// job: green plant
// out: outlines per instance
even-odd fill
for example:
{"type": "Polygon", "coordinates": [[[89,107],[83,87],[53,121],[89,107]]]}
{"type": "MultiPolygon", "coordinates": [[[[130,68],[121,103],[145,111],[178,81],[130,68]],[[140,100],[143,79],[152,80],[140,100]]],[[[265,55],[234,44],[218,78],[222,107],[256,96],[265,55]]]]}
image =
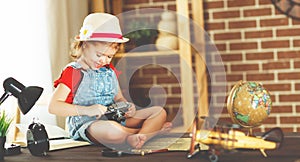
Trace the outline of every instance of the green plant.
{"type": "Polygon", "coordinates": [[[129,21],[128,29],[130,32],[124,35],[124,36],[136,41],[142,39],[151,39],[151,38],[156,36],[158,33],[154,26],[149,24],[147,21],[142,21],[134,20],[130,22],[129,21]]]}
{"type": "Polygon", "coordinates": [[[2,111],[0,114],[0,137],[5,137],[8,131],[8,129],[13,119],[12,118],[7,116],[5,113],[5,111],[2,111]]]}

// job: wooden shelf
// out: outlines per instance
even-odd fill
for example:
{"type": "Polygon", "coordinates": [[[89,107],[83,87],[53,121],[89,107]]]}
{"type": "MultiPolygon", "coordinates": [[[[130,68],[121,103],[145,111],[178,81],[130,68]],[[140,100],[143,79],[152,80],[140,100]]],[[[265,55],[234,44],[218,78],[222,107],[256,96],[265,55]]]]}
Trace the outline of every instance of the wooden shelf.
{"type": "MultiPolygon", "coordinates": [[[[199,95],[197,99],[197,103],[194,102],[194,96],[194,91],[193,82],[194,84],[193,75],[192,58],[193,56],[191,44],[191,32],[190,15],[192,15],[192,19],[195,24],[193,24],[204,28],[203,9],[203,0],[176,0],[176,13],[181,16],[177,18],[177,29],[178,43],[178,50],[162,51],[131,52],[123,53],[117,53],[114,57],[120,58],[125,57],[144,57],[167,56],[179,56],[179,60],[181,83],[181,92],[182,110],[183,128],[190,128],[196,115],[197,117],[208,116],[208,96],[207,83],[206,68],[205,59],[201,58],[200,55],[194,55],[194,61],[196,66],[195,71],[197,79],[198,86],[197,90],[199,95]],[[194,114],[196,107],[198,114],[194,114]],[[192,8],[190,13],[189,2],[192,8]]],[[[204,35],[200,32],[193,28],[194,32],[198,34],[195,38],[194,43],[201,45],[202,49],[205,49],[205,42],[204,35]]],[[[202,53],[204,57],[205,50],[203,50],[202,53]]],[[[123,64],[126,66],[126,63],[123,64]]]]}
{"type": "Polygon", "coordinates": [[[154,51],[138,52],[130,52],[122,53],[118,53],[113,57],[120,58],[125,56],[128,57],[137,57],[152,56],[162,56],[175,55],[179,55],[179,51],[177,50],[167,50],[165,51],[154,51]]]}

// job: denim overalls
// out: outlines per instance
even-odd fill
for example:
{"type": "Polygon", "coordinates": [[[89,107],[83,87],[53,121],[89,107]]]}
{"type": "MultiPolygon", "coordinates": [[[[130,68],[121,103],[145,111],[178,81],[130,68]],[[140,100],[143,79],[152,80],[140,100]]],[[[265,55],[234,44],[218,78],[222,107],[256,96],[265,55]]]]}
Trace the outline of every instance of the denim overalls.
{"type": "MultiPolygon", "coordinates": [[[[114,71],[110,68],[103,67],[97,70],[90,70],[92,69],[85,70],[81,69],[81,65],[75,62],[68,64],[76,69],[80,69],[83,74],[82,80],[77,90],[73,100],[73,104],[77,105],[86,106],[94,105],[95,104],[108,105],[113,103],[115,95],[118,93],[118,81],[114,71]]],[[[86,129],[88,128],[90,124],[96,120],[96,117],[82,116],[71,116],[67,118],[67,122],[69,130],[70,135],[73,139],[78,140],[83,140],[91,142],[87,137],[85,133],[86,129]]]]}

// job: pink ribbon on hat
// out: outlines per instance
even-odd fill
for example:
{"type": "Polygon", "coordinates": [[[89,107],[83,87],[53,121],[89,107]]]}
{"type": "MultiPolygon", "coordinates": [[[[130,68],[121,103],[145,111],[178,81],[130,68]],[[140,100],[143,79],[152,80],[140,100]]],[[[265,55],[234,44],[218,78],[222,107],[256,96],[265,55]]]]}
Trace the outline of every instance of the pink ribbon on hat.
{"type": "Polygon", "coordinates": [[[111,33],[92,33],[91,37],[89,38],[115,38],[122,39],[123,38],[121,34],[111,33]]]}

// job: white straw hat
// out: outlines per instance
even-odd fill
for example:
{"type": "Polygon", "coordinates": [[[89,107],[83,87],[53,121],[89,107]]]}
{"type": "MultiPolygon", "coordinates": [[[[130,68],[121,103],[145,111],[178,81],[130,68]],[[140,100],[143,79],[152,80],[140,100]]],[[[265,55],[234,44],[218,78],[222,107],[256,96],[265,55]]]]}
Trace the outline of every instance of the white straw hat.
{"type": "Polygon", "coordinates": [[[85,17],[83,24],[83,25],[80,30],[80,34],[74,38],[79,41],[99,41],[112,42],[123,43],[128,41],[130,39],[122,37],[121,27],[120,29],[119,19],[115,16],[110,14],[104,13],[92,13],[85,17]]]}

